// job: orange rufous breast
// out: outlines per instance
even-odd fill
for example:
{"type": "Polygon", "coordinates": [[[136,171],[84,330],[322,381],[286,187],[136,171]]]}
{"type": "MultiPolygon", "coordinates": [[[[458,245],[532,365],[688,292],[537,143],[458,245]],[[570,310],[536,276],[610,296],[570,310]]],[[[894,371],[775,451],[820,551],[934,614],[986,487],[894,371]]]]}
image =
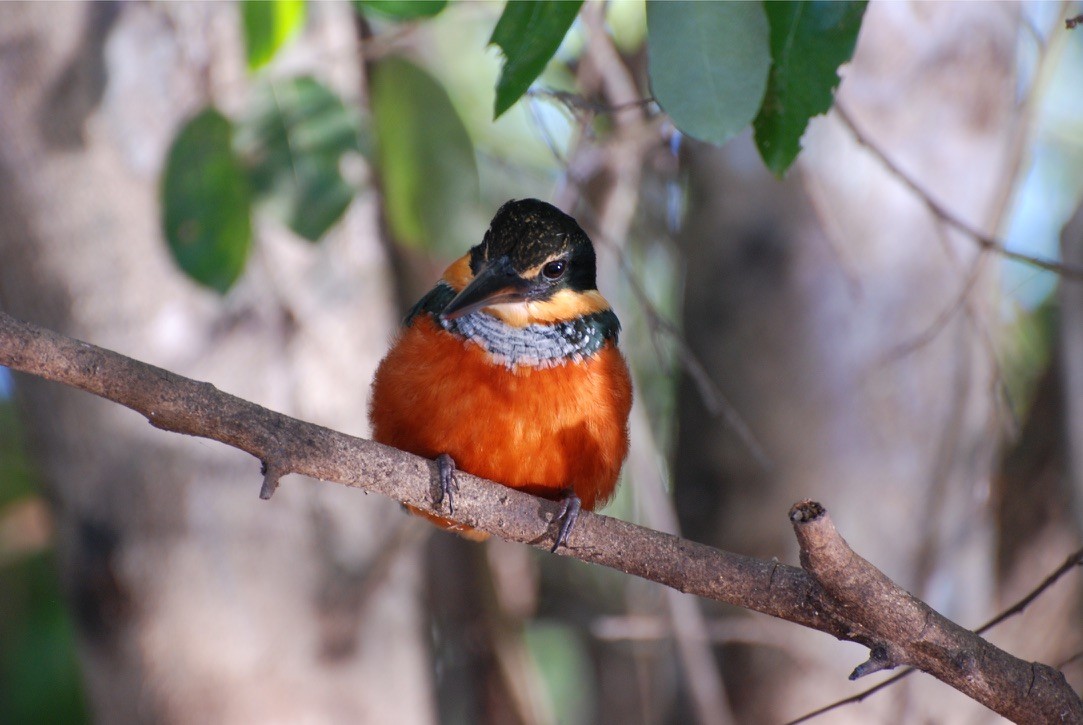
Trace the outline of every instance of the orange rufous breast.
{"type": "Polygon", "coordinates": [[[627,421],[633,396],[628,368],[618,349],[611,342],[587,359],[546,368],[519,366],[513,369],[495,363],[481,347],[441,329],[429,315],[421,314],[402,332],[375,374],[370,414],[374,440],[429,458],[449,453],[459,469],[540,496],[556,499],[572,489],[588,510],[606,502],[613,493],[628,446],[627,421]]]}

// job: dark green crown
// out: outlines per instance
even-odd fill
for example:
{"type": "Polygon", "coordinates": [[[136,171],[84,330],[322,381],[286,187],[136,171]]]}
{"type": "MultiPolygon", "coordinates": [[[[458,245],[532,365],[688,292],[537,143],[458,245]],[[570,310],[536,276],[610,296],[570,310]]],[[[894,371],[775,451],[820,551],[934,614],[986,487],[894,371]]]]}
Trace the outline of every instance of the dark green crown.
{"type": "Polygon", "coordinates": [[[470,250],[470,265],[473,273],[477,274],[485,262],[507,257],[513,269],[521,274],[558,255],[567,265],[565,272],[552,286],[552,291],[562,288],[583,291],[596,289],[596,259],[592,243],[575,219],[548,203],[535,199],[510,200],[499,209],[481,243],[470,250]]]}

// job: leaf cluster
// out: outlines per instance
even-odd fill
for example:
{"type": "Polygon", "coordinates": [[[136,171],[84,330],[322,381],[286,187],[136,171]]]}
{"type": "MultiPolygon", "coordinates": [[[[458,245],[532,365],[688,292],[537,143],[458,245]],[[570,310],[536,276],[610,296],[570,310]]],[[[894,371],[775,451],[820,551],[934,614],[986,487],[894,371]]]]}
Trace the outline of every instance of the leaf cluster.
{"type": "MultiPolygon", "coordinates": [[[[196,281],[224,294],[242,274],[253,240],[252,211],[269,214],[304,239],[316,242],[340,219],[361,187],[341,173],[350,156],[364,154],[380,180],[385,216],[394,239],[406,245],[445,252],[462,246],[458,219],[478,198],[479,180],[474,145],[444,86],[420,65],[402,55],[391,55],[371,65],[370,139],[366,139],[360,117],[331,89],[311,76],[259,81],[245,112],[233,120],[210,104],[188,121],[174,138],[162,180],[163,227],[169,247],[180,268],[196,281]]],[[[809,0],[731,3],[648,0],[646,16],[652,98],[682,134],[720,145],[751,125],[763,162],[781,176],[795,160],[809,119],[830,109],[840,66],[852,57],[866,2],[809,0]]],[[[511,108],[539,78],[573,28],[583,1],[528,0],[506,4],[488,42],[502,53],[503,65],[495,90],[494,120],[511,108]]],[[[302,29],[307,17],[305,0],[243,1],[241,11],[249,71],[259,75],[302,29]]],[[[447,0],[355,0],[351,6],[363,17],[394,24],[426,21],[447,9],[447,0]]]]}

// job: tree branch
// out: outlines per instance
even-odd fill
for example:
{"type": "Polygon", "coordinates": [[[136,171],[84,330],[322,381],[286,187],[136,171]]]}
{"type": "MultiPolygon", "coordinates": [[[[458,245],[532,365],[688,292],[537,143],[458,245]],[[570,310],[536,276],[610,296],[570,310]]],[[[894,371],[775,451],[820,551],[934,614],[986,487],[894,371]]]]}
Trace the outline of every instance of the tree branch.
{"type": "MultiPolygon", "coordinates": [[[[819,504],[802,501],[790,513],[802,552],[803,569],[726,552],[608,517],[584,512],[561,555],[599,564],[707,598],[758,611],[870,647],[872,656],[853,676],[906,664],[920,668],[1006,717],[1023,723],[1083,722],[1083,704],[1056,669],[1015,658],[946,619],[903,590],[850,549],[819,504]]],[[[247,452],[264,463],[263,495],[269,495],[282,475],[297,473],[374,492],[419,508],[429,508],[439,485],[436,463],[404,452],[283,415],[220,391],[214,387],[20,321],[0,312],[0,365],[96,394],[143,414],[156,428],[216,440],[247,452]]],[[[461,472],[455,512],[441,511],[441,516],[508,540],[548,549],[555,532],[550,524],[559,505],[461,472]]]]}
{"type": "MultiPolygon", "coordinates": [[[[1069,572],[1083,564],[1083,548],[1069,555],[1059,567],[1047,576],[1033,589],[1012,605],[972,631],[977,634],[981,635],[1008,619],[1021,613],[1047,590],[1069,572]]],[[[916,671],[912,668],[907,668],[872,687],[809,712],[785,724],[794,725],[810,720],[820,715],[843,706],[860,702],[875,693],[886,688],[916,671]]],[[[1056,664],[1054,668],[1061,670],[1076,659],[1078,655],[1056,664]]]]}

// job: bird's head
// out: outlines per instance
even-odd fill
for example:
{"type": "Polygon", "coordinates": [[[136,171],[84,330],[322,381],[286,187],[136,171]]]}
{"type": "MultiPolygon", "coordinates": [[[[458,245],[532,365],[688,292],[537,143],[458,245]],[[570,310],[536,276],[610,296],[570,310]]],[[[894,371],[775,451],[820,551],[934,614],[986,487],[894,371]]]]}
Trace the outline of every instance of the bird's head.
{"type": "Polygon", "coordinates": [[[609,307],[596,289],[596,259],[591,241],[575,220],[552,205],[535,199],[508,201],[499,209],[481,243],[473,248],[459,264],[462,288],[442,312],[444,319],[453,319],[484,308],[514,324],[558,321],[609,307]]]}

